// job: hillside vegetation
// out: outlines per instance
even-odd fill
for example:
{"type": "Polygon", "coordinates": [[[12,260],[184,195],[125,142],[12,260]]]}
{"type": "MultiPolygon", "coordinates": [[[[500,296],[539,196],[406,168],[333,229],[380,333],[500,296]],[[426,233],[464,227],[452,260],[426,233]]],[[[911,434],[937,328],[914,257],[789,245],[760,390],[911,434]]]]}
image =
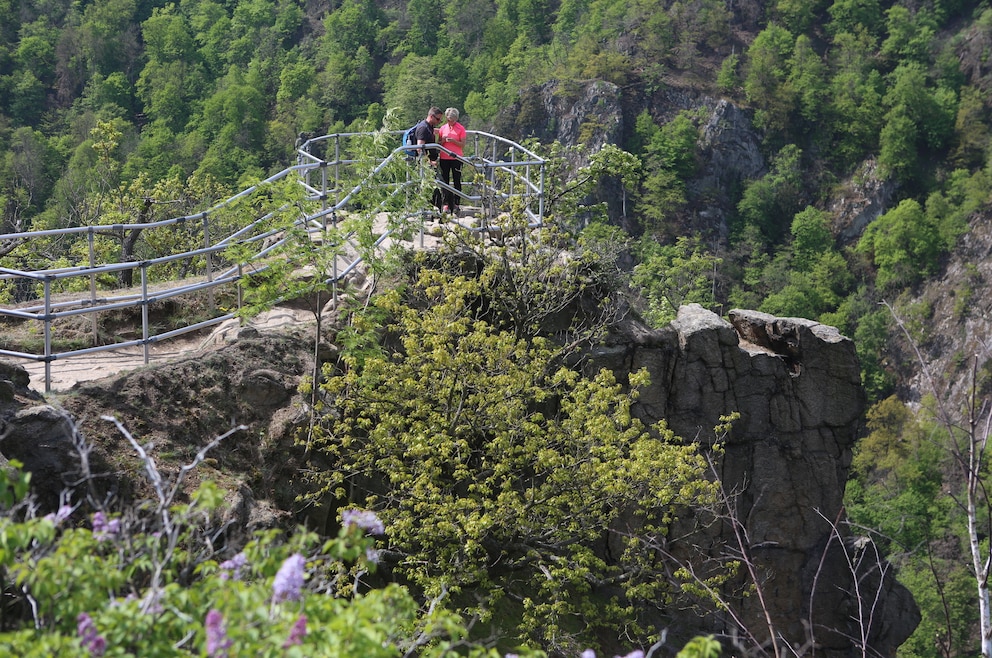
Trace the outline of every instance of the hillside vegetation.
{"type": "MultiPolygon", "coordinates": [[[[971,420],[984,418],[992,388],[992,354],[987,337],[960,334],[964,322],[990,312],[987,235],[992,123],[992,9],[985,1],[741,0],[493,0],[323,3],[294,1],[0,0],[0,209],[3,232],[155,220],[199,210],[289,164],[298,134],[408,127],[432,105],[458,107],[468,128],[500,125],[501,112],[538,107],[540,85],[554,80],[560,90],[600,79],[617,85],[624,107],[621,148],[636,157],[625,160],[623,218],[583,199],[584,238],[611,239],[622,250],[637,308],[656,326],[669,322],[681,303],[697,302],[718,310],[743,307],[830,323],[855,340],[872,409],[849,489],[849,514],[879,541],[920,603],[925,619],[901,656],[966,656],[978,646],[982,569],[971,550],[988,553],[989,501],[981,494],[968,522],[956,424],[935,422],[944,407],[953,421],[968,390],[975,394],[971,420]],[[691,183],[700,172],[698,145],[708,103],[686,110],[657,104],[672,89],[699,99],[726,99],[747,111],[768,166],[715,201],[691,183]],[[875,182],[892,190],[877,218],[852,234],[838,222],[837,203],[849,189],[875,182]],[[940,378],[921,396],[920,364],[940,357],[940,378]],[[701,213],[712,206],[729,209],[720,217],[700,223],[701,213]]],[[[30,247],[0,241],[0,265],[25,269],[81,262],[81,246],[55,240],[30,247]]],[[[551,218],[577,226],[576,205],[561,204],[551,218]]],[[[967,472],[983,485],[987,474],[980,455],[967,472]]],[[[558,146],[534,145],[557,159],[558,146]]],[[[124,251],[123,239],[100,248],[124,251]]]]}

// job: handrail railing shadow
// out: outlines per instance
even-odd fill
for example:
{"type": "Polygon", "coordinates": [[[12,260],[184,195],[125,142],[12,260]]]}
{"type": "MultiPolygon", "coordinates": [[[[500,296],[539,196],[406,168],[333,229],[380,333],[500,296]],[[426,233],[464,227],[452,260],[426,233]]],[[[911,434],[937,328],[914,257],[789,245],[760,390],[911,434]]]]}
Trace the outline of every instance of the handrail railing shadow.
{"type": "MultiPolygon", "coordinates": [[[[386,150],[384,157],[358,156],[348,145],[352,140],[399,139],[399,133],[338,133],[302,140],[297,149],[297,163],[203,211],[156,222],[89,226],[0,234],[0,241],[21,241],[21,248],[29,249],[32,241],[54,238],[85,242],[87,257],[75,266],[52,268],[0,267],[0,283],[21,294],[19,303],[0,306],[0,322],[39,322],[43,347],[40,354],[0,348],[0,355],[44,363],[45,392],[51,391],[52,363],[96,352],[142,346],[144,363],[148,363],[150,345],[219,324],[237,316],[241,303],[245,267],[264,268],[266,258],[283,246],[287,236],[274,225],[273,218],[288,210],[284,205],[234,225],[229,234],[219,239],[213,237],[223,225],[218,219],[224,213],[252,213],[238,206],[278,182],[295,175],[304,192],[307,207],[294,222],[311,234],[325,233],[376,190],[377,206],[362,212],[388,212],[395,218],[373,246],[379,247],[399,229],[419,228],[422,249],[424,221],[437,211],[417,204],[416,188],[425,184],[445,187],[439,180],[425,180],[425,169],[408,164],[403,147],[386,150]],[[144,240],[156,231],[177,230],[181,227],[196,233],[203,246],[175,253],[156,255],[125,262],[101,262],[95,243],[102,235],[122,236],[136,230],[144,240]],[[206,292],[212,317],[154,334],[149,307],[179,296],[206,292]],[[98,316],[102,313],[125,308],[141,308],[141,338],[100,343],[98,316]],[[53,343],[53,325],[58,319],[88,316],[92,333],[92,346],[58,351],[53,343]],[[237,244],[252,254],[246,263],[231,263],[224,253],[237,244]],[[134,280],[135,269],[140,283],[134,287],[105,289],[105,278],[134,280]],[[235,310],[215,309],[216,296],[227,293],[235,310]],[[168,275],[177,268],[187,274],[178,279],[168,275]],[[166,275],[152,275],[162,269],[166,275]]],[[[519,144],[485,132],[469,131],[470,139],[463,157],[463,188],[459,191],[447,186],[475,210],[473,218],[449,218],[469,231],[494,230],[512,201],[522,209],[532,227],[544,222],[544,160],[519,144]]],[[[362,249],[341,247],[342,259],[326,283],[333,286],[363,264],[362,249]]],[[[355,240],[355,234],[343,234],[342,241],[355,240]]],[[[437,144],[431,148],[452,153],[437,144]]]]}

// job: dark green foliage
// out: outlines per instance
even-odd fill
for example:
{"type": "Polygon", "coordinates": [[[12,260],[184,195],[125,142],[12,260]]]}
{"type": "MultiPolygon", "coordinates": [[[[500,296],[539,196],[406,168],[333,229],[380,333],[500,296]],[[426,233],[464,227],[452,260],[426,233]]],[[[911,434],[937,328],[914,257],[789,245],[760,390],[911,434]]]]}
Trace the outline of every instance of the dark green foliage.
{"type": "Polygon", "coordinates": [[[797,146],[790,144],[783,148],[773,160],[771,171],[761,178],[750,182],[745,189],[737,208],[742,224],[757,228],[764,239],[766,245],[773,245],[782,238],[800,203],[802,188],[801,150],[797,146]]]}

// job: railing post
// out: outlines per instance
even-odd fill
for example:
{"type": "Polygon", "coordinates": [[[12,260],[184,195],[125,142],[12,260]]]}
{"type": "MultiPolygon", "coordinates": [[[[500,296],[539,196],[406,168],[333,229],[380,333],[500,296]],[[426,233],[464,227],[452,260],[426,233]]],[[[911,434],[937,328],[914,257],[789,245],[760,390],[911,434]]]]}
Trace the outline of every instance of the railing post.
{"type": "Polygon", "coordinates": [[[242,284],[243,278],[243,265],[239,262],[237,267],[238,275],[236,286],[237,307],[240,312],[243,304],[243,288],[242,284]]]}
{"type": "Polygon", "coordinates": [[[141,271],[142,307],[142,338],[144,361],[146,365],[150,362],[149,353],[149,309],[147,271],[147,265],[143,262],[140,267],[141,271]]]}
{"type": "Polygon", "coordinates": [[[44,291],[44,320],[43,324],[44,346],[45,382],[45,393],[51,393],[51,360],[52,352],[51,317],[51,276],[46,276],[43,283],[44,291]]]}
{"type": "MultiPolygon", "coordinates": [[[[89,267],[92,271],[95,267],[95,232],[94,227],[90,226],[87,235],[88,239],[89,267]]],[[[99,342],[97,314],[95,311],[91,315],[91,327],[93,335],[93,345],[97,346],[99,342]]],[[[96,306],[96,275],[91,272],[89,277],[90,285],[91,303],[96,306]]]]}
{"type": "Polygon", "coordinates": [[[539,223],[543,227],[545,198],[545,165],[543,161],[540,166],[540,176],[539,199],[539,223]]]}
{"type": "MultiPolygon", "coordinates": [[[[335,136],[335,145],[334,164],[335,162],[334,188],[339,195],[341,190],[340,177],[341,158],[340,151],[340,136],[335,136]]],[[[341,199],[336,197],[335,200],[335,206],[337,206],[341,199]]],[[[336,214],[335,216],[335,227],[336,225],[336,214]]]]}
{"type": "Polygon", "coordinates": [[[322,159],[320,168],[322,181],[321,184],[321,206],[322,214],[321,218],[324,235],[326,236],[327,230],[327,215],[326,211],[327,207],[328,188],[327,161],[322,159]]]}
{"type": "MultiPolygon", "coordinates": [[[[209,220],[207,212],[201,213],[204,239],[204,248],[209,250],[211,246],[209,227],[209,220]]],[[[206,278],[208,283],[212,283],[212,255],[210,251],[205,252],[206,268],[206,278]]],[[[215,302],[213,287],[208,287],[208,307],[211,311],[214,310],[215,302]]]]}

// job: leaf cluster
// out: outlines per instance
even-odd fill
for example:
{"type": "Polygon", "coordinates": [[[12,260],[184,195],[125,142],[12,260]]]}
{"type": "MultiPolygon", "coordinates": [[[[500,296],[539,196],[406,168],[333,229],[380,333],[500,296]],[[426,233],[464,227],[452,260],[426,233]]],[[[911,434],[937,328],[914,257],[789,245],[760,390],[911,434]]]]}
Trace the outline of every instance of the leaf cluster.
{"type": "Polygon", "coordinates": [[[567,350],[551,339],[502,324],[485,308],[501,290],[485,267],[479,276],[424,267],[405,295],[396,290],[377,296],[372,303],[390,316],[383,353],[345,362],[343,370],[324,370],[328,411],[312,445],[331,466],[317,475],[319,491],[375,509],[390,527],[388,553],[393,571],[428,597],[450,595],[452,609],[502,627],[501,632],[560,651],[575,651],[596,632],[632,617],[636,603],[622,594],[637,589],[639,596],[658,599],[673,596],[643,537],[663,533],[681,507],[706,501],[712,493],[697,446],[681,441],[662,425],[647,428],[631,415],[631,404],[646,381],[643,371],[620,383],[608,370],[585,375],[566,364],[567,350]]]}

